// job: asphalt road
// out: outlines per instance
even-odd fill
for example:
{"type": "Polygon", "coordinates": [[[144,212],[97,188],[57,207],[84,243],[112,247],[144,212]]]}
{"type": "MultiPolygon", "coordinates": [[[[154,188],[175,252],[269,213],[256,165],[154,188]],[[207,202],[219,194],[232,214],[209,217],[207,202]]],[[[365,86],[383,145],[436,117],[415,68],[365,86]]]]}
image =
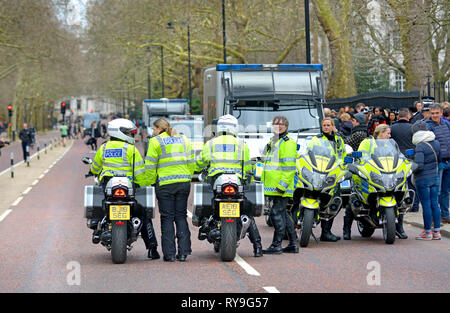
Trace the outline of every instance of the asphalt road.
{"type": "MultiPolygon", "coordinates": [[[[410,239],[396,240],[394,245],[386,245],[383,240],[381,230],[377,230],[371,239],[361,238],[353,224],[353,240],[334,243],[313,242],[306,248],[301,248],[299,254],[268,255],[254,259],[252,246],[247,238],[241,241],[236,260],[228,263],[221,262],[209,243],[197,239],[198,229],[192,225],[189,217],[193,253],[186,262],[167,263],[162,260],[147,260],[144,244],[140,238],[128,254],[127,263],[119,265],[112,264],[110,254],[103,246],[91,244],[91,231],[85,225],[83,202],[84,185],[94,184],[92,178],[84,179],[89,168],[80,161],[82,156],[94,156],[81,140],[76,140],[64,155],[23,197],[6,216],[0,217],[0,292],[103,292],[242,293],[258,293],[277,292],[286,293],[309,292],[379,292],[446,293],[450,292],[450,239],[444,238],[440,241],[425,242],[413,240],[420,230],[411,226],[404,226],[410,239]]],[[[264,248],[270,246],[274,229],[267,226],[262,216],[256,219],[262,238],[264,248]]],[[[342,236],[342,211],[334,222],[333,233],[342,236]]],[[[158,212],[153,222],[160,243],[160,222],[158,212]]],[[[320,237],[320,229],[315,229],[315,235],[320,237]]],[[[188,210],[192,200],[191,194],[188,210]]]]}

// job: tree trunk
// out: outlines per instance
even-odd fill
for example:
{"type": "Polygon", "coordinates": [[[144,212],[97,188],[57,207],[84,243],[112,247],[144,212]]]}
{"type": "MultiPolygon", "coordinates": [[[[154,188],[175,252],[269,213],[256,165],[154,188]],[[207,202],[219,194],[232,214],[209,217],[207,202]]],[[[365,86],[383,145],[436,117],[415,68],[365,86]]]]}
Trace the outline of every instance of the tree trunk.
{"type": "MultiPolygon", "coordinates": [[[[356,95],[356,88],[351,47],[348,35],[345,29],[345,19],[342,14],[334,14],[329,0],[314,0],[313,2],[315,11],[319,21],[327,37],[328,41],[331,58],[331,63],[330,74],[326,94],[326,98],[335,98],[348,97],[356,95]]],[[[349,6],[348,1],[342,1],[340,4],[343,13],[348,14],[347,10],[349,6]]]]}

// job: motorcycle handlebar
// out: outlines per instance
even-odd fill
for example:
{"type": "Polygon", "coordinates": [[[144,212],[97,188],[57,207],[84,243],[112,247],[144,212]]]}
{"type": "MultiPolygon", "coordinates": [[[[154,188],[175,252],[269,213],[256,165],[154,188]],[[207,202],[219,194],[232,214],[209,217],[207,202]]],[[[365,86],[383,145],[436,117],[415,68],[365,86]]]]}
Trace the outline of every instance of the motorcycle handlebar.
{"type": "Polygon", "coordinates": [[[90,172],[84,176],[86,177],[84,178],[87,178],[95,175],[91,172],[90,172]]]}

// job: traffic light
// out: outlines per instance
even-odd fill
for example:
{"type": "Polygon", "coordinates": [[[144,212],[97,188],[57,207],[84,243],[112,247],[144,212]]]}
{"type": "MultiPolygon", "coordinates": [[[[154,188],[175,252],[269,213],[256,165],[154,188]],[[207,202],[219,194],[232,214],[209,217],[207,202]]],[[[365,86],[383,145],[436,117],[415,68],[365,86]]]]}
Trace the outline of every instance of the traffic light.
{"type": "Polygon", "coordinates": [[[11,117],[12,115],[12,111],[13,113],[12,108],[13,108],[12,105],[8,105],[7,107],[8,111],[8,116],[11,117]]]}
{"type": "Polygon", "coordinates": [[[66,102],[61,102],[61,114],[65,115],[66,108],[67,106],[66,102]]]}

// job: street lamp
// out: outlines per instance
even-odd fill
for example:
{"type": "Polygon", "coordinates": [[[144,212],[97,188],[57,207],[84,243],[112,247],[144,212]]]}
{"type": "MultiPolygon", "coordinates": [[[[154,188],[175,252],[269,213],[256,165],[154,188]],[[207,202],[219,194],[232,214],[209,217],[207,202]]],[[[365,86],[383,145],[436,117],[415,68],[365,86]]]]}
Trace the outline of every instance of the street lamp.
{"type": "Polygon", "coordinates": [[[225,13],[225,0],[222,0],[222,8],[223,30],[223,54],[224,64],[226,64],[227,63],[226,58],[226,29],[225,24],[226,26],[225,13]]]}
{"type": "Polygon", "coordinates": [[[305,5],[305,24],[306,52],[306,62],[307,64],[311,64],[310,42],[310,32],[309,13],[309,0],[306,0],[304,1],[305,5]]]}
{"type": "Polygon", "coordinates": [[[160,46],[161,52],[161,82],[162,94],[162,98],[164,98],[164,59],[163,61],[164,57],[163,46],[160,46]]]}
{"type": "Polygon", "coordinates": [[[147,46],[146,51],[148,55],[148,59],[147,74],[147,83],[148,99],[151,99],[151,89],[150,72],[150,48],[151,47],[147,46]]]}
{"type": "MultiPolygon", "coordinates": [[[[169,29],[174,29],[174,23],[179,23],[187,26],[188,47],[188,75],[189,93],[189,108],[192,104],[192,95],[191,76],[191,57],[190,38],[190,26],[188,21],[172,21],[168,22],[167,27],[169,29]]],[[[190,107],[189,110],[190,112],[190,107]]]]}

